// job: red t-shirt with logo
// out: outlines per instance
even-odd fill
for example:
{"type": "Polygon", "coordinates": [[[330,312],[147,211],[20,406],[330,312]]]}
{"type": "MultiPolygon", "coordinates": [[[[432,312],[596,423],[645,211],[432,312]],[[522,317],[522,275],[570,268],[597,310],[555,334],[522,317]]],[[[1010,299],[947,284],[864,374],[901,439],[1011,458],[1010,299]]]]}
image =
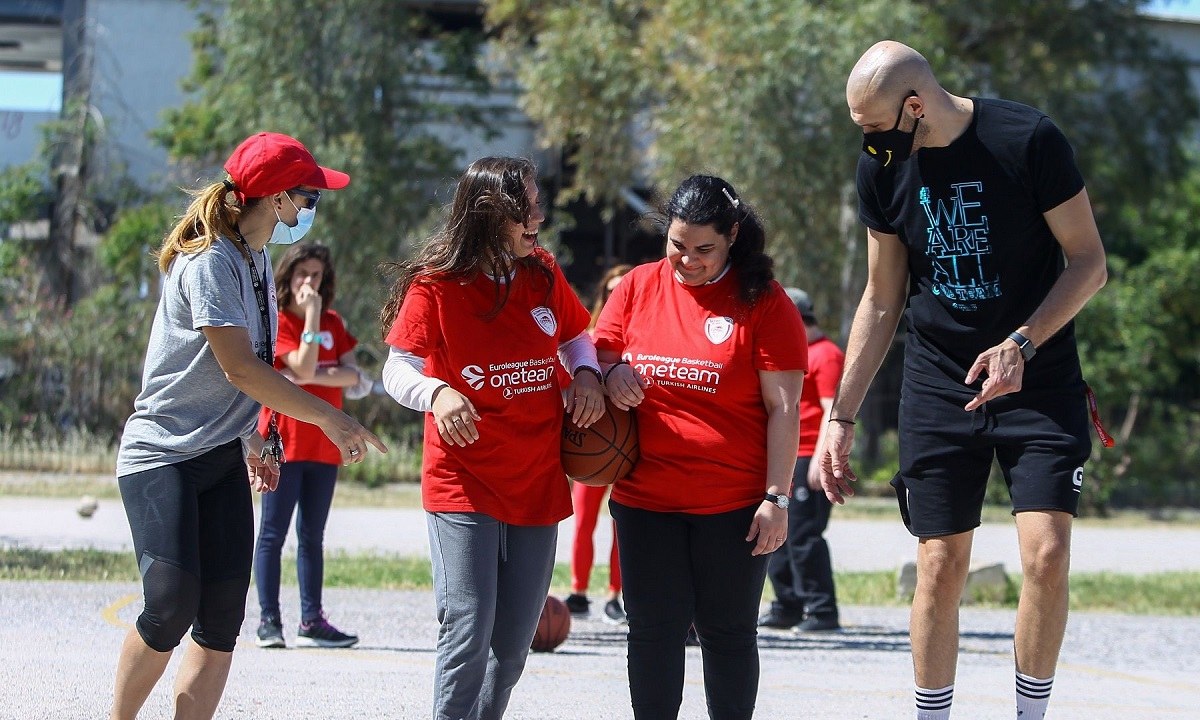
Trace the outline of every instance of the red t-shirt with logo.
{"type": "Polygon", "coordinates": [[[738,300],[738,281],[733,272],[710,284],[692,288],[677,281],[666,259],[637,267],[623,278],[606,304],[593,335],[598,349],[617,352],[651,383],[637,412],[641,460],[629,476],[613,485],[612,498],[628,506],[655,511],[679,511],[702,514],[720,513],[761,502],[767,482],[766,415],[758,372],[806,370],[806,337],[800,316],[780,285],[773,281],[751,309],[738,300]]]}
{"type": "MultiPolygon", "coordinates": [[[[339,450],[316,425],[303,422],[277,413],[276,418],[285,453],[285,462],[307,461],[341,465],[341,455],[339,450]]],[[[347,330],[341,317],[334,310],[323,310],[320,320],[317,369],[339,366],[341,356],[355,348],[358,342],[347,330]]],[[[286,310],[278,312],[278,332],[275,350],[275,369],[281,370],[287,367],[283,357],[300,348],[305,319],[286,310]]],[[[303,389],[339,409],[343,407],[343,388],[317,385],[301,385],[303,389]]],[[[259,420],[259,433],[266,437],[269,417],[273,411],[264,407],[259,420]]]]}
{"type": "Polygon", "coordinates": [[[826,337],[823,337],[808,345],[808,371],[805,378],[800,401],[800,439],[797,457],[812,457],[815,453],[824,411],[819,403],[821,398],[831,399],[835,397],[844,366],[844,353],[836,344],[826,337]]]}
{"type": "Polygon", "coordinates": [[[424,509],[429,512],[478,512],[515,525],[553,525],[571,514],[570,491],[561,463],[560,445],[563,402],[558,376],[557,346],[583,333],[590,318],[550,254],[540,251],[535,256],[554,272],[553,288],[542,273],[524,266],[517,271],[505,306],[495,318],[486,317],[495,304],[497,282],[482,273],[469,280],[440,279],[413,283],[387,336],[387,344],[426,359],[425,374],[443,380],[471,401],[481,418],[477,425],[479,440],[465,447],[445,443],[438,433],[432,413],[426,413],[422,489],[424,509]]]}

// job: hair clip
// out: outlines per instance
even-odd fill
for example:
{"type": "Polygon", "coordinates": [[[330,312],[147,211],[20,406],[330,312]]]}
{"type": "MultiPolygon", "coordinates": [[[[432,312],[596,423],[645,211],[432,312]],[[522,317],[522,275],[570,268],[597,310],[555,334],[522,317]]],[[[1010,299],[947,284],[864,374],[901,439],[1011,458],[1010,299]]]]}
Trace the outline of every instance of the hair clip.
{"type": "Polygon", "coordinates": [[[735,209],[740,206],[740,199],[734,198],[731,194],[726,188],[722,187],[721,191],[730,202],[735,209]]]}
{"type": "Polygon", "coordinates": [[[228,179],[224,179],[222,182],[225,188],[226,192],[232,192],[236,191],[236,185],[232,181],[228,179]]]}

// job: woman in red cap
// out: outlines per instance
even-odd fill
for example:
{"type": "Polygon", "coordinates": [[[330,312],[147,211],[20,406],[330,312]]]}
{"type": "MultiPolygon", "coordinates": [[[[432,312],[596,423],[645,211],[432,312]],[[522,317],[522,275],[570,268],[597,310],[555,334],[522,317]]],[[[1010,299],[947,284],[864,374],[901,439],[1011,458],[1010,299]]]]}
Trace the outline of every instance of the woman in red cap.
{"type": "Polygon", "coordinates": [[[261,403],[321,428],[349,464],[363,459],[369,444],[386,453],[380,440],[344,413],[283,378],[273,369],[276,299],[266,244],[289,244],[300,239],[312,223],[321,190],[340,189],[349,183],[348,175],[319,166],[299,141],[277,133],[259,133],[242,142],[225,164],[229,179],[198,190],[182,219],[166,237],[157,257],[165,276],[147,350],[142,390],[123,432],[116,471],[143,583],[144,609],[124,641],[117,668],[112,718],[134,718],[165,669],[173,651],[190,627],[195,644],[186,654],[175,681],[175,717],[212,718],[225,686],[235,641],[244,617],[253,553],[253,508],[250,490],[268,492],[276,488],[283,451],[276,431],[265,441],[255,431],[261,403]]]}

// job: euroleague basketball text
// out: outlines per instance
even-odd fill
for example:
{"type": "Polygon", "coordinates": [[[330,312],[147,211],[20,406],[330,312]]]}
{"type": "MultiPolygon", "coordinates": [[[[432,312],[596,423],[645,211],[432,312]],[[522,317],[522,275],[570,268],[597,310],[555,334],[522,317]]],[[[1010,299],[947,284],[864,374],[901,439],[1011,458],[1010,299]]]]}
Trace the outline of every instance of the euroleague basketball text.
{"type": "Polygon", "coordinates": [[[638,353],[636,358],[626,358],[637,372],[643,377],[660,384],[715,394],[719,385],[724,364],[713,360],[638,353]]]}

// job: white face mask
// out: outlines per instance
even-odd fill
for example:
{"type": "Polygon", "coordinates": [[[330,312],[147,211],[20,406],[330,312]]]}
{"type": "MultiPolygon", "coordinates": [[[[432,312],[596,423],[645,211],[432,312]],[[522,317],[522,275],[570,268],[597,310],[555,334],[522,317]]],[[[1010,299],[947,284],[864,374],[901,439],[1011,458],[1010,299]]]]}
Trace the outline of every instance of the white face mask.
{"type": "MultiPolygon", "coordinates": [[[[315,218],[315,208],[297,208],[297,224],[293,227],[286,224],[279,217],[278,211],[276,209],[277,221],[268,243],[279,245],[289,245],[297,242],[303,238],[312,226],[315,218]]],[[[292,204],[296,207],[290,196],[285,195],[292,204]]]]}

